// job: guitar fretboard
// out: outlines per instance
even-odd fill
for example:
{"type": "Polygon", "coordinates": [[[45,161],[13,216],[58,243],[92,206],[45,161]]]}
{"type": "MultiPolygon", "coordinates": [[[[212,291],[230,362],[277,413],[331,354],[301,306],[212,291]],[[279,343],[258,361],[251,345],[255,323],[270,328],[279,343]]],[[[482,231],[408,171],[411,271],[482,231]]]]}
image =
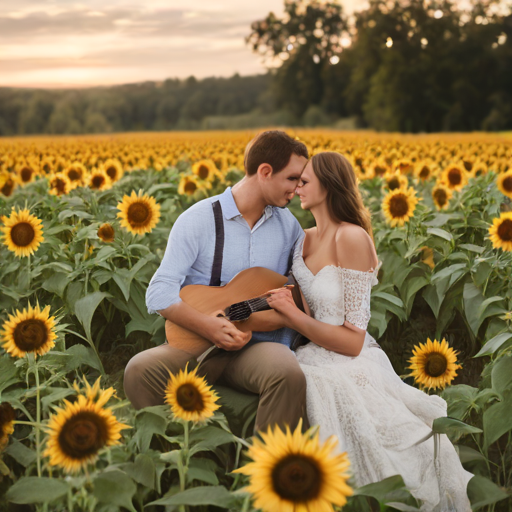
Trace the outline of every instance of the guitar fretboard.
{"type": "Polygon", "coordinates": [[[230,321],[244,321],[248,319],[252,313],[271,309],[265,297],[259,297],[252,299],[233,304],[228,308],[226,310],[226,314],[230,321]]]}

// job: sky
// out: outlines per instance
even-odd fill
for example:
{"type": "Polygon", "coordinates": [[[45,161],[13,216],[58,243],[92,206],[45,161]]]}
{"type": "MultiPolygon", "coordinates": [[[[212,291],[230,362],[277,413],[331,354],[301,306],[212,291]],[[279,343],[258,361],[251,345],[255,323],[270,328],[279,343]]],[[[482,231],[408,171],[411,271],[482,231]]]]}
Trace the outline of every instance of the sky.
{"type": "MultiPolygon", "coordinates": [[[[250,32],[250,22],[263,18],[271,11],[279,15],[283,12],[283,0],[137,0],[85,0],[76,3],[71,0],[18,0],[0,2],[0,86],[61,88],[119,84],[171,78],[218,76],[247,75],[266,72],[260,57],[252,52],[244,39],[250,32]]],[[[343,0],[344,7],[350,12],[353,5],[362,3],[355,0],[343,0]]]]}

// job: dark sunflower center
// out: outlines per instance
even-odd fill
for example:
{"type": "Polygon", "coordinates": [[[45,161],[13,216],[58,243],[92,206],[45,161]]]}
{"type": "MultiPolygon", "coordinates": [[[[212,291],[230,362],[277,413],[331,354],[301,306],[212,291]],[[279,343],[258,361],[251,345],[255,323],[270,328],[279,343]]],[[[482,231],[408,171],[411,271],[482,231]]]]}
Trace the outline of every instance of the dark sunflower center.
{"type": "Polygon", "coordinates": [[[100,188],[103,184],[105,180],[106,179],[102,176],[100,175],[96,175],[92,178],[92,182],[93,188],[100,188]]]}
{"type": "Polygon", "coordinates": [[[209,168],[205,165],[201,165],[198,170],[198,174],[200,178],[204,180],[205,179],[209,176],[209,168]]]}
{"type": "Polygon", "coordinates": [[[510,177],[505,178],[502,183],[503,188],[508,192],[512,192],[512,176],[508,176],[510,177]]]}
{"type": "Polygon", "coordinates": [[[27,182],[30,181],[31,178],[34,171],[29,167],[25,167],[21,170],[20,175],[20,176],[23,182],[27,182]]]}
{"type": "Polygon", "coordinates": [[[447,195],[445,190],[441,189],[434,191],[434,197],[438,205],[442,207],[443,206],[447,203],[447,195]]]}
{"type": "Polygon", "coordinates": [[[148,207],[144,204],[140,202],[137,202],[130,205],[128,209],[128,219],[131,225],[141,225],[145,224],[148,220],[150,216],[150,211],[148,207]]]}
{"type": "Polygon", "coordinates": [[[407,198],[403,194],[399,194],[391,198],[389,208],[392,217],[401,217],[407,214],[409,209],[407,198]]]}
{"type": "Polygon", "coordinates": [[[381,166],[376,165],[374,169],[375,175],[380,176],[384,175],[386,171],[386,168],[381,166]]]}
{"type": "Polygon", "coordinates": [[[27,246],[34,240],[35,234],[34,229],[30,223],[26,222],[20,222],[11,228],[11,237],[12,241],[15,245],[19,247],[23,247],[27,246]]]}
{"type": "Polygon", "coordinates": [[[392,177],[388,182],[388,187],[390,190],[394,190],[400,187],[400,182],[398,178],[396,177],[392,177]]]}
{"type": "Polygon", "coordinates": [[[5,402],[0,405],[0,438],[4,432],[4,426],[10,423],[16,418],[15,411],[9,403],[5,402]]]}
{"type": "Polygon", "coordinates": [[[39,319],[27,319],[18,323],[14,330],[13,336],[15,345],[21,350],[27,352],[35,351],[45,344],[48,339],[48,330],[44,322],[39,319]]]}
{"type": "Polygon", "coordinates": [[[271,476],[274,490],[282,499],[298,502],[306,502],[316,498],[320,492],[322,480],[322,474],[316,462],[310,458],[298,455],[289,455],[278,462],[273,470],[271,476]]]}
{"type": "Polygon", "coordinates": [[[4,184],[4,185],[1,189],[2,194],[8,197],[11,195],[14,188],[14,181],[10,179],[4,184]]]}
{"type": "Polygon", "coordinates": [[[180,406],[186,411],[191,411],[200,412],[204,409],[204,404],[202,396],[198,389],[194,385],[190,384],[183,384],[177,389],[176,396],[177,401],[180,406]]]}
{"type": "Polygon", "coordinates": [[[52,184],[55,189],[60,193],[58,194],[62,194],[65,192],[66,188],[66,183],[63,179],[59,178],[58,178],[54,180],[52,184]]]}
{"type": "Polygon", "coordinates": [[[184,188],[185,193],[191,195],[196,191],[197,187],[195,183],[191,181],[190,181],[188,182],[187,182],[184,188]]]}
{"type": "Polygon", "coordinates": [[[48,173],[50,171],[51,167],[49,163],[45,163],[43,166],[43,169],[45,173],[48,173]]]}
{"type": "Polygon", "coordinates": [[[93,412],[85,411],[75,415],[64,424],[58,438],[59,448],[69,457],[75,459],[80,459],[97,453],[106,443],[108,439],[108,428],[105,420],[93,412]]]}
{"type": "Polygon", "coordinates": [[[98,232],[98,236],[105,241],[110,241],[114,239],[114,230],[111,225],[104,225],[99,228],[98,232]]]}
{"type": "Polygon", "coordinates": [[[81,177],[81,173],[75,169],[71,169],[68,173],[68,177],[71,181],[75,181],[80,179],[81,177]]]}
{"type": "Polygon", "coordinates": [[[442,375],[446,372],[447,366],[447,361],[444,355],[437,353],[432,353],[427,356],[427,360],[425,366],[425,371],[429,376],[434,377],[438,377],[442,375]]]}
{"type": "Polygon", "coordinates": [[[423,166],[419,174],[420,178],[425,179],[429,177],[430,171],[429,167],[425,166],[423,166]]]}
{"type": "Polygon", "coordinates": [[[469,161],[464,161],[463,164],[465,168],[468,172],[472,170],[473,164],[469,161]]]}
{"type": "Polygon", "coordinates": [[[112,179],[114,180],[117,175],[117,168],[114,166],[109,166],[106,171],[107,175],[112,179]]]}
{"type": "Polygon", "coordinates": [[[461,172],[457,169],[452,169],[448,172],[448,176],[449,182],[453,185],[458,185],[461,183],[462,179],[461,172]]]}
{"type": "Polygon", "coordinates": [[[500,239],[504,241],[508,242],[512,241],[512,220],[508,219],[504,219],[506,220],[502,221],[497,230],[497,233],[500,239]]]}

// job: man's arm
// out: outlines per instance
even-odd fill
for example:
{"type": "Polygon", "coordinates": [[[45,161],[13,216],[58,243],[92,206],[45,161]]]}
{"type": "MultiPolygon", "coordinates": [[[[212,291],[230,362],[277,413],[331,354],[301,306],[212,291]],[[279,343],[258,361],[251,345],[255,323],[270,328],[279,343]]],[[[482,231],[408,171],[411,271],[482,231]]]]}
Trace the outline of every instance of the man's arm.
{"type": "Polygon", "coordinates": [[[243,332],[239,330],[229,321],[223,317],[205,315],[186,303],[187,302],[180,301],[158,312],[165,318],[180,326],[192,331],[210,341],[219,348],[230,351],[238,350],[251,340],[252,334],[251,330],[245,329],[249,332],[243,332]]]}
{"type": "Polygon", "coordinates": [[[211,341],[216,345],[227,350],[238,350],[250,340],[251,333],[246,334],[241,332],[225,319],[213,317],[201,313],[181,300],[179,294],[181,286],[203,247],[200,243],[209,237],[205,233],[209,225],[203,221],[195,211],[188,211],[177,219],[171,231],[165,253],[160,266],[151,280],[146,293],[146,302],[149,313],[158,313],[172,322],[196,333],[211,341]]]}

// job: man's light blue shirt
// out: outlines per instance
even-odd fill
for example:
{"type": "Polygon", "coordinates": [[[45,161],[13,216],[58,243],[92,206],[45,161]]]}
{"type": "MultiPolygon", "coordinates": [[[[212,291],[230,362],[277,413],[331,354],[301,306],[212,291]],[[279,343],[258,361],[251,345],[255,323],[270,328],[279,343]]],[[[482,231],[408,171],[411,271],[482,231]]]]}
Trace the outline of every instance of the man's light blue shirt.
{"type": "MultiPolygon", "coordinates": [[[[236,274],[245,269],[258,266],[270,269],[284,275],[289,273],[294,245],[304,237],[304,233],[298,221],[288,209],[271,206],[266,206],[263,214],[251,230],[249,226],[238,210],[230,186],[224,193],[198,202],[181,214],[172,228],[162,262],[150,282],[146,294],[146,302],[149,313],[155,313],[180,301],[179,293],[182,287],[191,284],[209,285],[211,277],[215,244],[215,224],[212,203],[218,199],[222,207],[225,237],[221,277],[221,285],[228,283],[236,274]]],[[[269,332],[254,332],[250,343],[265,341],[273,341],[289,345],[296,333],[287,327],[269,332]]]]}

